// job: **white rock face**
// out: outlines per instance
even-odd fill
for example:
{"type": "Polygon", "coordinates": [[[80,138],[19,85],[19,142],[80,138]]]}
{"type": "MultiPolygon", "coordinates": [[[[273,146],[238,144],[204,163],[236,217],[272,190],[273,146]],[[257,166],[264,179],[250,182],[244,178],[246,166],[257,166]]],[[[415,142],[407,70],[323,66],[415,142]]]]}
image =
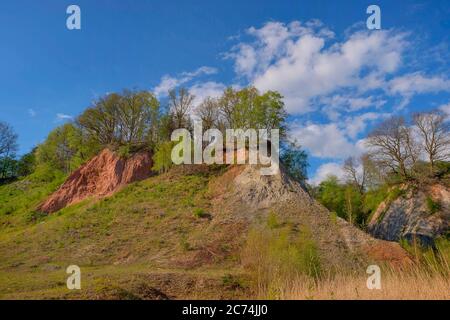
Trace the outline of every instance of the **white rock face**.
{"type": "Polygon", "coordinates": [[[416,239],[425,244],[432,244],[434,239],[439,236],[445,234],[448,230],[450,218],[450,192],[448,188],[440,184],[425,187],[421,186],[413,187],[402,186],[402,194],[396,199],[390,202],[388,201],[381,203],[371,220],[369,224],[369,232],[374,236],[381,239],[392,241],[398,241],[401,239],[411,240],[416,239]],[[432,201],[440,208],[434,212],[430,208],[429,203],[432,201]]]}

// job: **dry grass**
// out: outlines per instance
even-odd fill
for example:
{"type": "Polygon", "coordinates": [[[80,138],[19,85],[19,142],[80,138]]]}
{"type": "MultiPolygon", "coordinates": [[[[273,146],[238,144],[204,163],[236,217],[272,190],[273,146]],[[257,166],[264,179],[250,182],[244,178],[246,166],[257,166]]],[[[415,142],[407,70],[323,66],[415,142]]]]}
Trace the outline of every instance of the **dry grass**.
{"type": "Polygon", "coordinates": [[[336,266],[332,268],[328,265],[322,265],[315,250],[316,246],[307,230],[303,228],[291,228],[287,225],[279,222],[275,215],[269,215],[265,226],[250,231],[241,259],[244,267],[252,277],[256,297],[262,299],[299,300],[372,300],[376,299],[399,300],[413,299],[428,300],[450,300],[450,270],[448,262],[450,246],[448,240],[437,241],[435,249],[426,249],[415,246],[410,248],[410,253],[413,260],[413,264],[394,267],[380,264],[381,270],[381,289],[369,289],[366,284],[370,276],[363,266],[347,269],[336,266]]]}
{"type": "Polygon", "coordinates": [[[399,272],[389,271],[387,272],[382,272],[381,281],[381,289],[368,289],[366,283],[368,275],[339,275],[325,279],[322,279],[316,282],[308,278],[298,279],[292,282],[279,283],[279,299],[304,300],[328,300],[332,299],[341,300],[372,300],[376,299],[397,300],[409,300],[413,299],[428,300],[450,300],[450,282],[448,276],[437,274],[431,275],[424,272],[399,272]]]}

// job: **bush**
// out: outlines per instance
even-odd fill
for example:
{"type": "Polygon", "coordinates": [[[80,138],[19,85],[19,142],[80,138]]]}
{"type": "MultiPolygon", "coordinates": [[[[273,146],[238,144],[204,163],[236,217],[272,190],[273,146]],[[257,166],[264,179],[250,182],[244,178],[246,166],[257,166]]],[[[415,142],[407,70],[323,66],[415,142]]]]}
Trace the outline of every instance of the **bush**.
{"type": "Polygon", "coordinates": [[[152,170],[153,170],[160,173],[167,172],[173,165],[173,163],[171,157],[172,149],[174,145],[174,143],[170,141],[166,142],[164,142],[157,146],[156,151],[153,157],[153,160],[154,164],[152,168],[152,170]]]}

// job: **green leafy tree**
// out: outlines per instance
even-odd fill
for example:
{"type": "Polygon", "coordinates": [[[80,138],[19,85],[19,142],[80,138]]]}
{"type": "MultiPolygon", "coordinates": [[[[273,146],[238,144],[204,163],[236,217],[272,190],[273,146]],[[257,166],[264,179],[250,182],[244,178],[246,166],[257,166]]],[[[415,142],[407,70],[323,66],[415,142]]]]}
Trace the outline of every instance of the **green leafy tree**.
{"type": "Polygon", "coordinates": [[[157,146],[156,151],[153,157],[153,161],[154,163],[152,169],[154,171],[161,173],[167,172],[172,166],[173,164],[171,157],[171,153],[175,142],[167,141],[163,142],[157,146]]]}
{"type": "Polygon", "coordinates": [[[36,161],[38,165],[49,165],[66,173],[68,173],[79,167],[83,163],[89,159],[99,151],[99,145],[89,137],[83,134],[82,130],[72,123],[68,123],[53,130],[49,135],[44,143],[38,146],[36,153],[36,161]]]}
{"type": "Polygon", "coordinates": [[[159,138],[160,105],[153,93],[146,91],[125,91],[121,94],[110,94],[96,101],[93,106],[84,111],[78,118],[77,122],[84,131],[88,134],[91,139],[96,140],[101,146],[142,145],[148,145],[153,146],[158,142],[159,138]]]}
{"type": "Polygon", "coordinates": [[[32,148],[34,149],[30,152],[23,155],[18,162],[17,167],[17,174],[19,177],[23,177],[28,175],[34,172],[36,168],[36,149],[38,148],[32,148]]]}
{"type": "Polygon", "coordinates": [[[300,145],[296,142],[288,142],[283,145],[283,148],[280,159],[282,163],[285,167],[290,176],[301,183],[305,183],[307,179],[308,157],[306,151],[302,150],[300,145]]]}

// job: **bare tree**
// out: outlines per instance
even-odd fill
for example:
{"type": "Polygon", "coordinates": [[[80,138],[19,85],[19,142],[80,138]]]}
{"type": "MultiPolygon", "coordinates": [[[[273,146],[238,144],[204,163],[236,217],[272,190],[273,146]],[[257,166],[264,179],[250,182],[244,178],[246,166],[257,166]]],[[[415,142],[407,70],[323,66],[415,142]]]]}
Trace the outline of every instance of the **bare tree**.
{"type": "Polygon", "coordinates": [[[203,127],[205,131],[212,128],[217,128],[220,120],[220,111],[218,101],[219,100],[208,97],[196,108],[195,112],[202,122],[203,127]]]}
{"type": "Polygon", "coordinates": [[[10,154],[16,151],[17,147],[17,134],[15,134],[12,128],[9,124],[0,121],[0,157],[4,156],[8,156],[10,154]]]}
{"type": "Polygon", "coordinates": [[[433,110],[435,111],[414,114],[413,117],[414,123],[421,137],[422,147],[428,158],[430,167],[430,173],[433,174],[436,161],[448,160],[450,156],[449,152],[450,148],[449,123],[445,121],[445,116],[441,111],[433,110]]]}
{"type": "Polygon", "coordinates": [[[190,120],[189,116],[192,108],[192,104],[195,97],[189,93],[187,89],[182,88],[178,90],[178,91],[174,89],[169,92],[169,109],[173,119],[174,123],[174,129],[183,128],[189,128],[190,120]]]}
{"type": "Polygon", "coordinates": [[[389,168],[394,172],[400,174],[404,179],[408,179],[410,177],[409,170],[413,163],[415,158],[415,154],[412,154],[413,148],[412,149],[413,139],[410,129],[406,125],[403,117],[391,117],[377,126],[369,135],[367,140],[367,144],[371,150],[371,155],[381,166],[389,168]]]}
{"type": "Polygon", "coordinates": [[[366,188],[369,172],[367,164],[369,160],[367,154],[363,154],[358,158],[354,157],[350,157],[345,160],[343,167],[346,177],[347,181],[354,185],[362,195],[366,188]]]}

